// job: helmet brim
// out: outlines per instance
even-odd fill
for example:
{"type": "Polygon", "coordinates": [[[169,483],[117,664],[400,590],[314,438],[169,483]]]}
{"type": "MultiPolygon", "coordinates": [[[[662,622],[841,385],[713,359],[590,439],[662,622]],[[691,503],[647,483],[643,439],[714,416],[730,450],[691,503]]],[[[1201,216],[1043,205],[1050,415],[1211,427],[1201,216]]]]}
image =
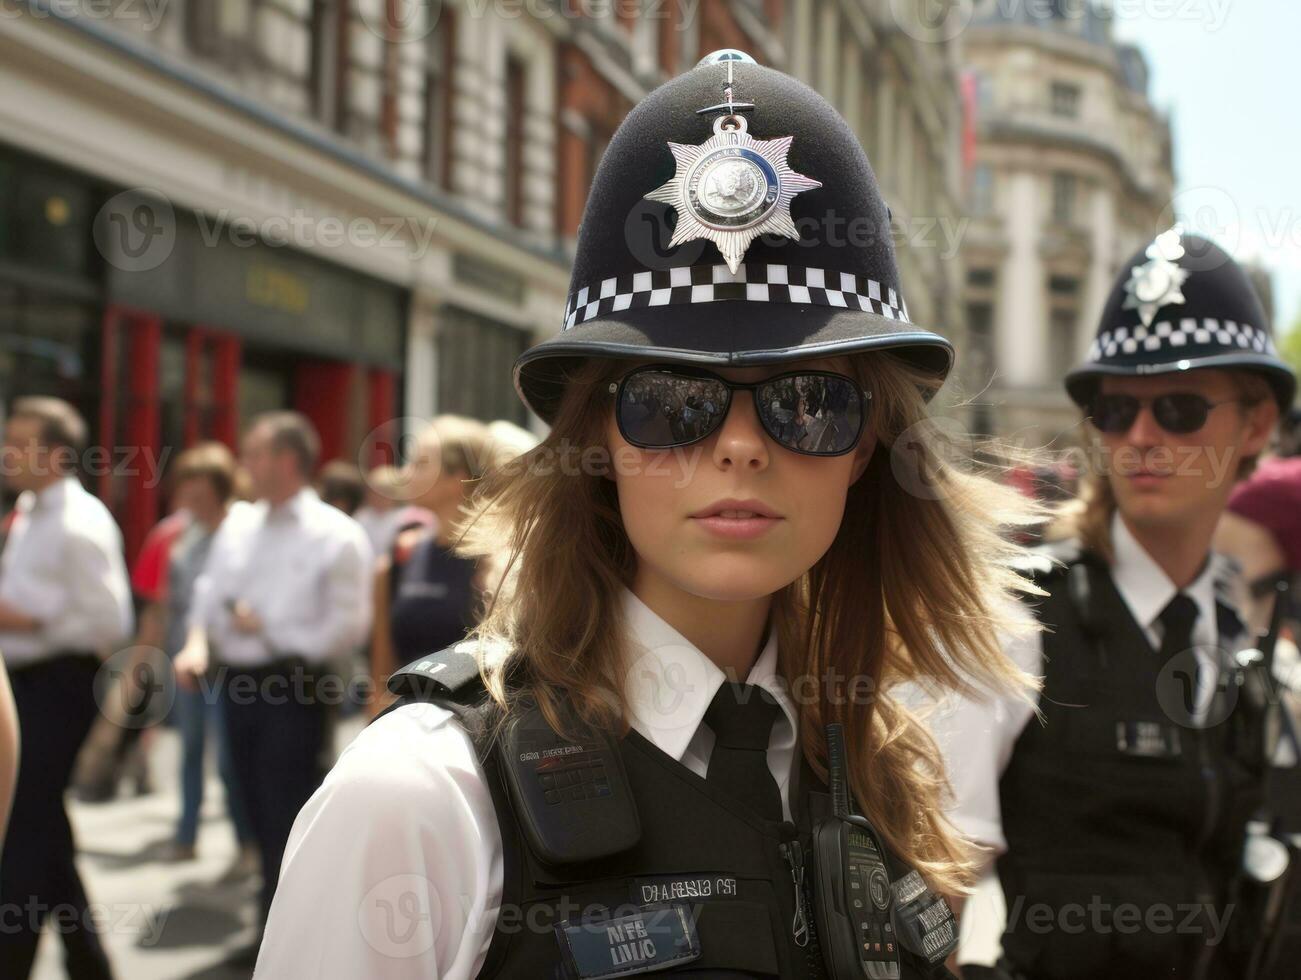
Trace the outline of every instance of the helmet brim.
{"type": "Polygon", "coordinates": [[[777,364],[885,349],[943,383],[953,365],[954,346],[943,336],[908,323],[865,311],[810,305],[784,304],[778,309],[756,309],[757,303],[728,300],[704,304],[630,310],[578,324],[526,350],[514,364],[514,385],[525,404],[548,424],[554,420],[566,379],[576,360],[591,357],[630,359],[653,358],[671,363],[734,367],[777,364]]]}
{"type": "Polygon", "coordinates": [[[1232,352],[1219,355],[1211,355],[1153,364],[1084,363],[1067,374],[1065,384],[1068,395],[1081,408],[1088,409],[1103,376],[1145,376],[1181,373],[1198,369],[1242,370],[1261,374],[1270,385],[1282,413],[1291,409],[1296,391],[1296,379],[1292,371],[1271,355],[1232,352]]]}

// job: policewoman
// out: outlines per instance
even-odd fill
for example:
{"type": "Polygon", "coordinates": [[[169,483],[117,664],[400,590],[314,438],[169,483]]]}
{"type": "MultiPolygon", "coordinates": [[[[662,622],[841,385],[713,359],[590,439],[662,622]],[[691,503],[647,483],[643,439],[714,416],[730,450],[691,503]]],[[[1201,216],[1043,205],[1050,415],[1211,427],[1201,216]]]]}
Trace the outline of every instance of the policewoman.
{"type": "Polygon", "coordinates": [[[1048,594],[1032,603],[1045,632],[1010,643],[1008,652],[1027,672],[1044,677],[1036,718],[1026,704],[960,701],[941,714],[934,728],[948,759],[958,804],[953,820],[967,836],[993,849],[1007,907],[1002,974],[1042,980],[1077,978],[1244,978],[1260,928],[1243,868],[1248,825],[1257,814],[1271,751],[1268,697],[1263,697],[1254,645],[1236,606],[1233,569],[1210,551],[1211,538],[1234,482],[1250,469],[1295,390],[1294,374],[1277,356],[1262,306],[1240,267],[1218,245],[1175,227],[1144,246],[1126,263],[1108,298],[1088,360],[1066,377],[1066,387],[1095,434],[1092,482],[1042,557],[1034,579],[1048,594]]]}
{"type": "Polygon", "coordinates": [[[714,56],[653,92],[629,114],[607,148],[586,205],[562,332],[521,355],[514,378],[521,397],[552,429],[544,442],[483,482],[461,547],[472,555],[507,549],[509,573],[472,638],[410,664],[390,681],[403,702],[359,735],[297,820],[259,960],[258,977],[861,977],[942,977],[955,923],[938,891],[959,887],[964,853],[939,816],[940,760],[926,732],[889,696],[890,685],[923,671],[956,684],[961,672],[1005,692],[1023,682],[997,645],[998,609],[1020,580],[992,513],[1017,514],[1017,495],[943,462],[924,440],[926,404],[951,367],[950,343],[907,317],[884,204],[863,149],[833,107],[802,83],[736,53],[714,56]],[[926,494],[895,473],[890,449],[905,431],[932,478],[926,494]],[[846,218],[874,229],[861,244],[844,244],[846,218]],[[673,228],[667,243],[646,239],[644,227],[673,228]]]}

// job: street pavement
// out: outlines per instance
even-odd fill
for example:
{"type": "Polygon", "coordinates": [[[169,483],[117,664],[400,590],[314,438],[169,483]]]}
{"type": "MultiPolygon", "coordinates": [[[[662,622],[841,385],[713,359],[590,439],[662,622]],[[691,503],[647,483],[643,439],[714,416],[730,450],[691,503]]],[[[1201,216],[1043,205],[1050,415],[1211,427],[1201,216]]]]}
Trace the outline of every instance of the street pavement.
{"type": "MultiPolygon", "coordinates": [[[[170,863],[160,859],[160,847],[171,837],[179,810],[179,736],[171,729],[156,730],[150,762],[155,791],[140,797],[125,795],[110,803],[89,804],[70,799],[69,810],[79,848],[79,864],[93,913],[99,920],[117,979],[129,980],[247,980],[252,972],[258,878],[222,881],[238,854],[233,834],[225,815],[223,790],[211,757],[195,861],[170,863]]],[[[33,973],[34,980],[60,980],[65,976],[59,939],[47,925],[33,973]]],[[[358,732],[361,723],[355,720],[340,725],[340,746],[358,732]]]]}

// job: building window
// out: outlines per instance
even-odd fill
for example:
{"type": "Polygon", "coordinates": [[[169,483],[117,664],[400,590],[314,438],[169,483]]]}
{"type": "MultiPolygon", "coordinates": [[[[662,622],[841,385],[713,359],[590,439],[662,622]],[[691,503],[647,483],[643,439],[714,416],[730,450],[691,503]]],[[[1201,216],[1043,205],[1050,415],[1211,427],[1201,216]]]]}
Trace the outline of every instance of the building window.
{"type": "Polygon", "coordinates": [[[987,288],[992,287],[995,283],[995,271],[990,268],[974,268],[968,271],[967,280],[968,285],[972,287],[983,288],[987,288]]]}
{"type": "Polygon", "coordinates": [[[1078,318],[1076,310],[1070,307],[1060,307],[1052,309],[1050,316],[1050,348],[1053,352],[1052,356],[1054,363],[1054,377],[1062,377],[1075,366],[1076,354],[1076,326],[1078,318]]]}
{"type": "Polygon", "coordinates": [[[506,63],[505,100],[504,211],[506,221],[515,226],[522,226],[524,222],[524,182],[525,170],[524,159],[527,113],[527,68],[518,57],[509,56],[506,63]]]}
{"type": "Polygon", "coordinates": [[[1055,275],[1049,277],[1049,292],[1056,298],[1072,298],[1077,295],[1079,287],[1079,280],[1074,277],[1055,275]]]}
{"type": "MultiPolygon", "coordinates": [[[[993,305],[987,301],[967,304],[968,345],[966,351],[969,376],[977,389],[984,387],[991,379],[995,361],[993,348],[994,342],[993,305]]],[[[973,405],[972,418],[973,430],[978,433],[992,432],[992,414],[988,405],[978,399],[973,405]]]]}
{"type": "Polygon", "coordinates": [[[1052,218],[1054,222],[1061,224],[1069,224],[1073,221],[1076,195],[1076,179],[1073,174],[1065,173],[1055,173],[1052,179],[1052,218]]]}
{"type": "Polygon", "coordinates": [[[514,361],[530,343],[526,332],[454,307],[446,307],[443,312],[437,336],[438,412],[462,414],[488,421],[502,419],[525,425],[527,412],[515,393],[511,380],[514,361]]]}
{"type": "Polygon", "coordinates": [[[1054,115],[1069,118],[1077,118],[1079,114],[1079,107],[1081,92],[1079,87],[1073,84],[1054,81],[1051,85],[1051,110],[1054,115]]]}
{"type": "Polygon", "coordinates": [[[196,54],[220,60],[231,65],[237,64],[255,46],[255,29],[260,0],[194,0],[186,5],[185,32],[187,47],[196,54]]]}
{"type": "Polygon", "coordinates": [[[422,135],[423,144],[421,165],[426,180],[437,186],[447,186],[449,182],[451,134],[452,100],[453,30],[449,23],[454,12],[444,6],[440,13],[437,29],[428,35],[425,42],[422,135]]]}
{"type": "Polygon", "coordinates": [[[987,165],[982,164],[976,166],[972,171],[970,193],[970,208],[973,215],[982,216],[990,214],[993,209],[993,170],[987,165]]]}
{"type": "Polygon", "coordinates": [[[342,132],[346,126],[348,69],[347,50],[348,11],[347,3],[342,0],[313,0],[310,17],[309,77],[308,82],[310,103],[314,117],[336,131],[342,132]]]}

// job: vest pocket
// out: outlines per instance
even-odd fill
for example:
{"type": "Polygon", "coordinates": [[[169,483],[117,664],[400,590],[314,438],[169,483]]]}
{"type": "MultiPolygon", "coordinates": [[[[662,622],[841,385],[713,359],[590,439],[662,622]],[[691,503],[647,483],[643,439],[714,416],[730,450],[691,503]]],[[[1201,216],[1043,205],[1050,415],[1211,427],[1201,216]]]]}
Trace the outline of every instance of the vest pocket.
{"type": "Polygon", "coordinates": [[[693,905],[701,947],[701,957],[691,965],[690,970],[719,970],[720,976],[731,975],[742,977],[779,977],[778,959],[772,932],[772,916],[768,907],[759,903],[735,900],[703,902],[693,905]]]}

